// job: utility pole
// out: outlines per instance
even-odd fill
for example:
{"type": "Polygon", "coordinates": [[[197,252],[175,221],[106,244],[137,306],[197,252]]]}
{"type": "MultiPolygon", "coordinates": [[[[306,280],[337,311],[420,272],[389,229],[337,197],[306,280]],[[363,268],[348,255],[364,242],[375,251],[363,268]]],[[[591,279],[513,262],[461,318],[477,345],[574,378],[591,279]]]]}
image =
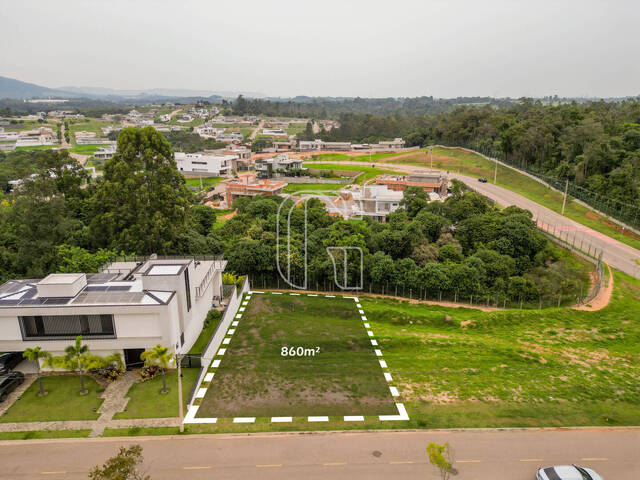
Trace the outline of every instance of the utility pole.
{"type": "Polygon", "coordinates": [[[494,180],[494,185],[496,184],[497,180],[498,165],[498,161],[496,157],[495,162],[494,180]]]}
{"type": "Polygon", "coordinates": [[[432,145],[429,149],[431,164],[430,169],[433,170],[433,149],[432,145]]]}
{"type": "Polygon", "coordinates": [[[183,407],[182,384],[181,377],[182,379],[181,370],[181,361],[182,355],[178,353],[176,355],[177,368],[178,378],[178,386],[179,418],[179,429],[180,433],[184,433],[184,426],[183,422],[184,418],[183,407]]]}
{"type": "Polygon", "coordinates": [[[563,202],[561,215],[565,216],[564,215],[567,197],[568,187],[568,179],[567,177],[565,186],[564,197],[563,202]]]}

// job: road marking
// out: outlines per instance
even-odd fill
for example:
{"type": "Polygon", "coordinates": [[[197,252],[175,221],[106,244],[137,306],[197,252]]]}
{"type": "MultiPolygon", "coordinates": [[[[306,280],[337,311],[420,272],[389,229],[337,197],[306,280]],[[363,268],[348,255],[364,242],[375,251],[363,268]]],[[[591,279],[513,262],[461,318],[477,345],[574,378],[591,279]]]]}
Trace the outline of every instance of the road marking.
{"type": "Polygon", "coordinates": [[[346,462],[327,462],[322,464],[325,466],[337,466],[346,465],[346,462]]]}
{"type": "Polygon", "coordinates": [[[64,471],[48,471],[46,472],[40,472],[42,476],[43,475],[52,475],[61,474],[65,474],[68,472],[64,471]]]}
{"type": "Polygon", "coordinates": [[[256,467],[261,468],[277,467],[281,467],[283,465],[281,464],[257,464],[256,467]]]}
{"type": "Polygon", "coordinates": [[[541,458],[529,458],[527,459],[521,459],[518,461],[523,462],[539,462],[544,460],[541,458]]]}
{"type": "Polygon", "coordinates": [[[188,470],[201,470],[210,469],[213,467],[209,466],[184,466],[183,469],[188,470]]]}
{"type": "Polygon", "coordinates": [[[608,459],[609,458],[599,457],[584,457],[586,458],[581,458],[582,461],[607,461],[608,459]]]}
{"type": "Polygon", "coordinates": [[[483,461],[481,460],[456,460],[457,463],[480,463],[483,461]]]}
{"type": "Polygon", "coordinates": [[[415,462],[411,461],[391,461],[390,464],[412,464],[415,462]]]}

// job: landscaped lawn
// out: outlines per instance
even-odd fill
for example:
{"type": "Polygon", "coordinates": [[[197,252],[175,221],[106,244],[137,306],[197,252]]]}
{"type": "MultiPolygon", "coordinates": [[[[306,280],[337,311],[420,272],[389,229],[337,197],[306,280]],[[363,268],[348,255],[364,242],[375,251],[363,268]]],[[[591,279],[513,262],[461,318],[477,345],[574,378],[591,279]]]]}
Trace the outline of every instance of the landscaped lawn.
{"type": "Polygon", "coordinates": [[[210,322],[209,325],[204,327],[196,341],[192,347],[189,352],[190,355],[199,355],[203,353],[213,334],[220,320],[210,322]]]}
{"type": "Polygon", "coordinates": [[[397,415],[398,411],[356,305],[352,299],[281,295],[274,295],[267,293],[252,296],[223,356],[217,355],[221,362],[197,412],[197,417],[261,417],[282,416],[397,415]],[[282,355],[282,347],[295,348],[296,355],[282,355]]]}
{"type": "Polygon", "coordinates": [[[79,375],[53,375],[43,377],[43,385],[48,394],[43,397],[38,397],[39,389],[37,379],[8,410],[4,415],[0,416],[0,422],[23,422],[69,420],[96,420],[99,415],[96,411],[104,400],[97,397],[99,384],[89,376],[84,377],[85,385],[89,393],[85,395],[80,395],[81,386],[79,375]]]}
{"type": "Polygon", "coordinates": [[[315,170],[349,171],[362,172],[364,173],[355,180],[358,183],[362,183],[379,175],[386,174],[401,174],[391,169],[358,165],[321,163],[309,162],[305,162],[302,166],[315,170]]]}
{"type": "Polygon", "coordinates": [[[198,188],[198,190],[201,186],[202,181],[202,188],[206,190],[210,187],[214,187],[218,185],[218,184],[222,179],[222,177],[206,177],[185,177],[187,185],[198,188]]]}
{"type": "Polygon", "coordinates": [[[297,183],[295,184],[289,184],[283,189],[284,193],[294,193],[302,191],[309,192],[336,191],[340,189],[349,186],[344,184],[333,184],[325,183],[321,184],[313,183],[297,183]]]}
{"type": "Polygon", "coordinates": [[[77,145],[73,147],[68,150],[69,152],[84,155],[92,155],[100,148],[104,146],[103,144],[93,144],[89,145],[77,145]]]}
{"type": "MultiPolygon", "coordinates": [[[[162,375],[158,375],[152,379],[145,382],[134,383],[126,396],[130,398],[125,411],[116,414],[114,418],[118,419],[178,417],[177,370],[171,370],[166,373],[166,382],[169,393],[161,395],[162,385],[162,375]]],[[[200,370],[196,368],[182,368],[183,404],[186,412],[186,406],[193,386],[200,370]]]]}
{"type": "MultiPolygon", "coordinates": [[[[498,165],[497,185],[517,193],[538,203],[558,213],[562,210],[563,194],[548,188],[539,182],[508,167],[498,165]]],[[[493,182],[495,167],[495,163],[485,159],[479,155],[456,149],[436,147],[433,151],[433,168],[449,171],[475,177],[484,177],[493,182]]],[[[635,248],[640,249],[640,239],[621,233],[618,228],[605,218],[574,201],[569,201],[565,209],[565,216],[579,223],[635,248]]],[[[408,153],[388,162],[392,163],[422,166],[427,168],[431,165],[429,153],[424,149],[419,151],[408,153]]]]}

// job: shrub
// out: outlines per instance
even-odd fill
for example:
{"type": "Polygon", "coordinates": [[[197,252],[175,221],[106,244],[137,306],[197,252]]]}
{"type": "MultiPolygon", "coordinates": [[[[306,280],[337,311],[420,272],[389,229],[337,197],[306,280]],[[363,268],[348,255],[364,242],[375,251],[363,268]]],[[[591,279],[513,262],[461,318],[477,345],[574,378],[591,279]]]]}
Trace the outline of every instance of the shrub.
{"type": "Polygon", "coordinates": [[[143,382],[151,379],[161,373],[161,368],[157,365],[146,365],[141,368],[138,372],[143,382]]]}
{"type": "Polygon", "coordinates": [[[124,374],[126,370],[123,365],[109,365],[109,366],[102,368],[94,369],[90,372],[101,377],[111,382],[116,381],[120,376],[124,374]]]}

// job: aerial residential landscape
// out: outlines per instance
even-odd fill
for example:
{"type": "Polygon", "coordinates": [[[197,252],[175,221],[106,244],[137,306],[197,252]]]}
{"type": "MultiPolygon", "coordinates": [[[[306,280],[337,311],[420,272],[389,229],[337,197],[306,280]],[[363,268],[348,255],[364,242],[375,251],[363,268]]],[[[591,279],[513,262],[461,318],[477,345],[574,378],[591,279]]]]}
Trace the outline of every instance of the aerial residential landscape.
{"type": "Polygon", "coordinates": [[[411,2],[332,2],[321,7],[287,1],[215,5],[204,2],[69,2],[67,9],[39,1],[7,4],[0,11],[4,36],[21,40],[1,50],[0,91],[0,479],[350,478],[439,479],[632,480],[640,475],[640,75],[634,55],[639,7],[623,2],[411,2]]]}

